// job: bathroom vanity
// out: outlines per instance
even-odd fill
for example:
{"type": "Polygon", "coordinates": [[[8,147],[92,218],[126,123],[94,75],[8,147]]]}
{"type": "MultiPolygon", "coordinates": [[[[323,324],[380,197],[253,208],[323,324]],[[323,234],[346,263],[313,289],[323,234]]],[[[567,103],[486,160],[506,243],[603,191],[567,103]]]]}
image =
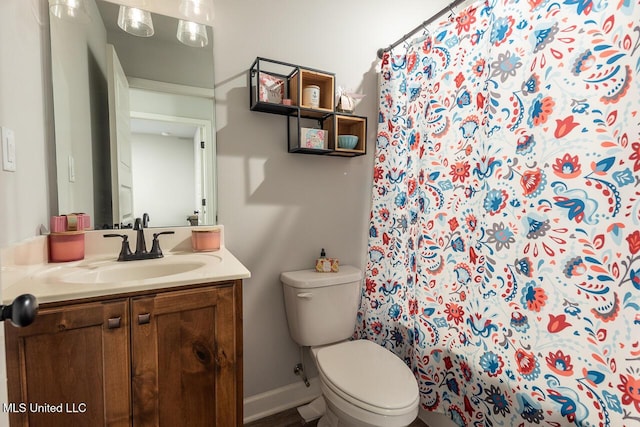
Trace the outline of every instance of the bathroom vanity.
{"type": "Polygon", "coordinates": [[[218,251],[209,253],[184,252],[185,239],[178,234],[169,244],[173,248],[163,259],[128,262],[118,262],[103,255],[91,256],[79,262],[26,267],[8,267],[11,285],[3,289],[3,299],[10,300],[15,292],[26,291],[38,296],[40,309],[34,324],[24,328],[5,326],[9,406],[11,426],[68,426],[72,425],[149,426],[207,425],[230,426],[242,425],[242,279],[250,277],[248,270],[223,247],[218,251]]]}

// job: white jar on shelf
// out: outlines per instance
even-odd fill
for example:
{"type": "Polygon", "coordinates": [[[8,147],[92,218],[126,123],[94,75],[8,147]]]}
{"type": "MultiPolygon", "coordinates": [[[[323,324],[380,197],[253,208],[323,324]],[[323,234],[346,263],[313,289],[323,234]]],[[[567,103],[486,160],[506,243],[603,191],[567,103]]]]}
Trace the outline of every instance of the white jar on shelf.
{"type": "Polygon", "coordinates": [[[304,87],[302,97],[302,102],[303,106],[313,108],[319,108],[320,104],[320,87],[316,85],[309,85],[304,87]]]}

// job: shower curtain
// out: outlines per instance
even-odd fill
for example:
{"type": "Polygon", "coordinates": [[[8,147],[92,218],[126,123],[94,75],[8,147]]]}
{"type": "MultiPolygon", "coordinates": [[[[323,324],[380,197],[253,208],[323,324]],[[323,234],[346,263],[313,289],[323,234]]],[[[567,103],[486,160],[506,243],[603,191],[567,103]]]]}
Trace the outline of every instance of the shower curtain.
{"type": "Polygon", "coordinates": [[[356,336],[375,341],[399,355],[413,369],[419,384],[422,409],[446,413],[459,426],[533,426],[640,426],[640,6],[638,0],[601,1],[589,0],[495,0],[475,3],[408,44],[404,54],[385,54],[381,66],[380,101],[367,265],[356,336]]]}

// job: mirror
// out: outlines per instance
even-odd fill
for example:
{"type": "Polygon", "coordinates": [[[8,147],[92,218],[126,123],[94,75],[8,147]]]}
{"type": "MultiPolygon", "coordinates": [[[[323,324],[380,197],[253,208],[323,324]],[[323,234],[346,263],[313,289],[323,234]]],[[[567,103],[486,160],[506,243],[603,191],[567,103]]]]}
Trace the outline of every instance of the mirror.
{"type": "Polygon", "coordinates": [[[93,228],[128,227],[134,219],[148,213],[150,226],[157,227],[214,224],[216,219],[215,146],[213,55],[213,35],[211,27],[207,26],[209,44],[203,48],[184,45],[177,40],[178,18],[151,13],[155,33],[150,37],[136,37],[125,32],[116,25],[120,6],[111,1],[86,0],[89,19],[79,20],[60,19],[50,14],[51,51],[58,203],[57,212],[63,214],[82,212],[90,214],[93,228]]]}

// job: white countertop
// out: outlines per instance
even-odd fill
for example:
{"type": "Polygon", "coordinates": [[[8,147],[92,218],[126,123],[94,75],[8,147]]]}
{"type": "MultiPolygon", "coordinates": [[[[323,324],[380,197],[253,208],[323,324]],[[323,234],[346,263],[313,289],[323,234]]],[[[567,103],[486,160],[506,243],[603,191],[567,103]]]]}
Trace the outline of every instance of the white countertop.
{"type": "MultiPolygon", "coordinates": [[[[99,251],[86,255],[83,260],[61,263],[51,263],[41,262],[21,263],[15,262],[1,266],[2,284],[2,304],[9,304],[19,295],[29,293],[35,296],[39,304],[112,295],[197,284],[249,278],[251,273],[236,257],[223,246],[218,250],[210,252],[193,252],[188,250],[183,237],[177,236],[180,240],[165,253],[163,258],[147,260],[116,262],[117,253],[106,253],[99,251]]],[[[34,245],[37,252],[41,250],[41,241],[34,245]]]]}

